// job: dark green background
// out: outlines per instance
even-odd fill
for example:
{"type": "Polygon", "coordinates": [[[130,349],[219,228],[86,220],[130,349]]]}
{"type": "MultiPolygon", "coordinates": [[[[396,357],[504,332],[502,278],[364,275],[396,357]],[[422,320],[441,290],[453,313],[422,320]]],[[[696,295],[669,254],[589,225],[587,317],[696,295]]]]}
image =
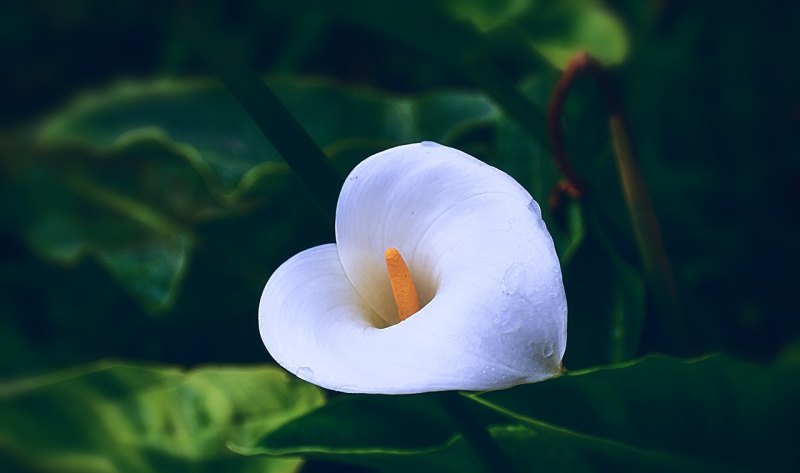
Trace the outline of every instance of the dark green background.
{"type": "MultiPolygon", "coordinates": [[[[800,10],[793,2],[610,1],[605,4],[627,40],[623,60],[603,56],[603,36],[583,38],[577,18],[599,8],[591,1],[569,5],[533,1],[497,2],[492,9],[480,2],[345,2],[335,7],[322,2],[227,3],[221,2],[5,2],[0,9],[0,49],[3,61],[0,95],[0,376],[11,387],[13,381],[110,358],[191,367],[203,364],[264,364],[270,361],[257,332],[257,303],[266,279],[279,264],[302,249],[333,240],[332,231],[311,196],[216,78],[203,47],[213,44],[254,67],[343,174],[368,154],[402,143],[430,139],[461,148],[515,176],[542,205],[561,258],[570,310],[566,366],[580,375],[509,391],[511,399],[488,399],[520,414],[511,421],[488,422],[520,463],[581,470],[652,467],[628,445],[718,465],[757,469],[764,457],[780,465],[794,437],[784,420],[798,418],[790,393],[797,393],[800,298],[798,291],[800,200],[800,56],[795,40],[800,10]],[[606,61],[625,103],[639,162],[653,199],[686,314],[677,339],[665,336],[661,328],[672,323],[645,283],[614,163],[603,102],[592,80],[577,80],[564,121],[572,161],[590,189],[582,202],[569,204],[561,221],[547,209],[547,197],[559,178],[543,128],[547,103],[561,71],[536,48],[550,44],[595,51],[606,61]],[[581,369],[638,358],[656,352],[687,358],[719,351],[730,357],[700,363],[696,371],[661,361],[605,379],[583,377],[581,369]],[[539,421],[626,445],[617,452],[545,428],[537,443],[525,437],[539,421]],[[513,88],[532,105],[529,123],[521,123],[502,98],[513,88]],[[519,407],[520,401],[549,398],[572,417],[519,407]],[[703,449],[679,440],[700,429],[710,438],[703,449]],[[623,420],[640,417],[662,427],[646,429],[623,420]],[[654,391],[643,398],[627,398],[638,387],[654,391]],[[522,9],[509,20],[501,15],[516,4],[522,9]],[[647,417],[668,408],[684,414],[647,417]],[[470,21],[494,21],[483,32],[470,21]],[[775,406],[775,412],[750,412],[758,406],[775,406]],[[516,455],[530,447],[544,455],[516,455]],[[570,399],[559,388],[584,393],[570,399]],[[190,40],[199,29],[208,42],[190,40]]],[[[355,448],[383,435],[381,427],[348,423],[381,402],[339,397],[310,424],[252,434],[239,453],[309,452],[308,471],[324,471],[340,461],[385,469],[458,467],[447,459],[465,455],[458,441],[437,454],[406,454],[420,463],[402,463],[388,453],[355,458],[328,445],[314,422],[348,432],[344,444],[355,448]]],[[[70,431],[73,420],[41,414],[41,409],[58,409],[61,386],[51,392],[0,390],[4,409],[18,420],[0,428],[0,453],[23,424],[70,431]],[[26,411],[25,402],[46,406],[26,411]]],[[[380,448],[426,448],[449,439],[454,431],[422,398],[387,402],[378,413],[411,406],[429,435],[417,445],[395,445],[391,435],[380,448]]],[[[26,452],[10,451],[9,468],[41,468],[25,459],[46,448],[33,437],[26,452]]],[[[127,372],[118,375],[133,393],[144,381],[127,372]]],[[[149,457],[164,472],[186,467],[149,457]]],[[[66,434],[63,444],[48,440],[46,449],[70,449],[66,434]]],[[[97,405],[95,397],[76,395],[76,404],[97,405]]],[[[120,471],[136,470],[120,460],[120,471]]],[[[81,418],[90,433],[94,421],[81,418]]]]}

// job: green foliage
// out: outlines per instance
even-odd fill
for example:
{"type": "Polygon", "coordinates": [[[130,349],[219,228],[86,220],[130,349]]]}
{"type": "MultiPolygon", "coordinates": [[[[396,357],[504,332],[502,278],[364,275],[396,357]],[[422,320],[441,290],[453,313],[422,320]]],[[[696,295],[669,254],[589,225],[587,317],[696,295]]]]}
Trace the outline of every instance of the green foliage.
{"type": "MultiPolygon", "coordinates": [[[[796,135],[798,49],[791,47],[800,8],[787,6],[779,13],[734,2],[540,1],[353,2],[266,2],[234,8],[210,1],[209,16],[223,32],[218,42],[268,76],[267,83],[343,176],[364,157],[394,145],[429,139],[457,147],[509,173],[529,190],[539,204],[559,254],[569,306],[569,339],[565,362],[570,371],[560,378],[498,392],[463,395],[471,412],[523,471],[796,471],[799,322],[796,283],[800,156],[796,135]],[[545,112],[561,70],[574,54],[584,49],[609,66],[630,117],[636,151],[656,207],[689,320],[683,339],[695,354],[718,351],[764,362],[760,365],[719,355],[687,361],[645,353],[687,351],[664,338],[653,318],[659,311],[644,281],[609,141],[606,104],[590,79],[576,81],[562,121],[572,162],[589,191],[555,210],[548,203],[561,174],[546,142],[545,112]]],[[[334,237],[301,183],[244,110],[202,64],[203,54],[185,40],[183,8],[122,1],[119,8],[2,6],[0,42],[12,46],[0,141],[0,467],[4,471],[297,471],[304,456],[308,472],[327,469],[329,461],[386,471],[481,471],[475,454],[434,396],[341,396],[324,406],[321,392],[274,367],[242,367],[241,363],[267,359],[255,322],[258,297],[270,272],[296,252],[334,237]],[[184,371],[141,361],[216,365],[184,371]],[[73,97],[78,90],[111,80],[118,85],[73,97]],[[125,363],[84,363],[111,356],[133,359],[125,363]],[[32,377],[70,364],[84,367],[32,377]],[[144,78],[118,82],[118,75],[144,78]]]]}
{"type": "MultiPolygon", "coordinates": [[[[25,217],[29,241],[40,254],[58,262],[73,263],[87,253],[95,257],[147,310],[164,312],[173,305],[196,241],[194,228],[205,223],[235,217],[269,203],[279,193],[300,192],[281,159],[229,95],[220,86],[199,82],[156,81],[152,83],[122,84],[106,92],[83,97],[42,126],[39,154],[22,164],[22,188],[31,207],[25,217]]],[[[344,174],[365,156],[394,145],[427,139],[468,148],[475,142],[471,131],[487,126],[497,130],[496,149],[472,151],[491,162],[509,163],[509,172],[527,185],[541,203],[558,178],[557,171],[546,153],[529,156],[529,151],[543,146],[528,138],[482,95],[464,92],[442,92],[411,99],[346,88],[330,83],[277,81],[271,86],[344,174]]],[[[573,234],[554,229],[558,246],[572,253],[578,242],[573,234]]]]}
{"type": "Polygon", "coordinates": [[[175,368],[107,362],[102,362],[90,366],[0,385],[0,411],[3,421],[0,431],[0,449],[13,463],[42,471],[119,472],[175,471],[278,472],[296,472],[301,462],[296,459],[244,459],[231,453],[225,445],[242,437],[266,433],[322,404],[324,400],[319,388],[289,378],[288,374],[274,367],[204,367],[185,372],[175,368]]]}
{"type": "MultiPolygon", "coordinates": [[[[193,228],[210,221],[233,218],[269,202],[277,192],[300,192],[279,156],[236,103],[218,84],[159,81],[141,84],[123,84],[107,92],[84,97],[42,126],[39,154],[21,164],[22,190],[30,207],[25,217],[30,244],[43,256],[62,263],[73,263],[87,253],[93,256],[148,310],[164,312],[173,304],[196,240],[193,228]]],[[[428,138],[448,142],[474,123],[497,119],[498,111],[479,95],[464,93],[445,93],[409,100],[344,89],[328,83],[274,83],[280,96],[344,173],[365,155],[396,144],[428,138]]]]}
{"type": "Polygon", "coordinates": [[[481,401],[531,425],[545,423],[580,433],[589,437],[698,462],[727,471],[739,469],[756,471],[775,469],[797,462],[790,449],[797,439],[792,430],[800,418],[800,414],[792,406],[800,391],[797,367],[780,361],[768,366],[741,362],[719,355],[688,361],[682,361],[662,356],[651,356],[638,361],[574,372],[547,382],[479,395],[481,401]],[[774,434],[768,437],[762,434],[767,430],[774,434]]]}
{"type": "Polygon", "coordinates": [[[645,289],[641,276],[615,251],[606,235],[596,221],[592,222],[564,274],[564,279],[570,311],[569,329],[570,333],[570,348],[565,356],[565,365],[571,369],[588,367],[604,363],[616,362],[633,358],[637,352],[646,313],[645,289]],[[592,280],[592,284],[585,284],[586,280],[592,280]]]}
{"type": "Polygon", "coordinates": [[[571,1],[567,2],[524,0],[489,1],[475,0],[467,2],[459,1],[451,1],[445,2],[455,18],[463,18],[481,30],[495,33],[519,30],[531,48],[557,68],[563,69],[572,57],[584,50],[605,64],[616,64],[622,62],[628,50],[627,38],[623,27],[613,14],[594,0],[571,1]]]}
{"type": "MultiPolygon", "coordinates": [[[[780,363],[770,366],[755,365],[717,356],[688,361],[654,355],[637,361],[569,373],[555,379],[495,392],[467,395],[474,403],[471,408],[522,471],[530,464],[549,471],[763,471],[798,463],[791,450],[797,438],[792,429],[800,419],[793,405],[800,392],[797,364],[780,363]],[[776,435],[767,437],[762,434],[767,428],[776,435]]],[[[442,417],[441,408],[431,396],[395,397],[344,397],[285,425],[249,445],[232,447],[245,454],[293,455],[301,454],[376,468],[381,471],[481,471],[452,424],[442,417]]]]}

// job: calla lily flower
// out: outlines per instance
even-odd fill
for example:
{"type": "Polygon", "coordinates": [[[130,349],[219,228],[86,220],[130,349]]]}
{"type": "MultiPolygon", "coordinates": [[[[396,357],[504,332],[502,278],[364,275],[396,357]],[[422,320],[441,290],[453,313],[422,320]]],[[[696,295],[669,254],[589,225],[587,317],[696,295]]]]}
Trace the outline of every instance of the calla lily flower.
{"type": "Polygon", "coordinates": [[[539,207],[529,193],[510,176],[458,150],[430,142],[395,147],[369,157],[354,168],[344,184],[338,201],[335,225],[336,243],[318,246],[299,253],[279,267],[266,284],[259,306],[260,334],[269,352],[280,365],[304,380],[329,389],[346,392],[396,394],[449,390],[495,390],[559,375],[566,344],[567,309],[559,262],[539,207]]]}

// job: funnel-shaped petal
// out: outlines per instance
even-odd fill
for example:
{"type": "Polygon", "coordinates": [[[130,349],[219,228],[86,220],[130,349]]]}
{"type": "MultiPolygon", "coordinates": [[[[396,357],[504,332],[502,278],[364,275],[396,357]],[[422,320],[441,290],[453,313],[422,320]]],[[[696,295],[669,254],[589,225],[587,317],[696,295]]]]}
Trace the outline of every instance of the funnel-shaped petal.
{"type": "Polygon", "coordinates": [[[454,389],[469,390],[497,389],[548,378],[559,373],[566,342],[566,303],[558,260],[538,207],[529,194],[509,176],[457,150],[427,142],[393,148],[366,159],[352,171],[341,192],[336,213],[336,245],[325,245],[302,252],[282,265],[268,281],[260,304],[260,327],[263,341],[277,362],[303,379],[327,388],[349,392],[400,394],[454,389]],[[403,322],[399,322],[384,262],[385,249],[395,247],[404,257],[417,288],[422,309],[403,322]]]}

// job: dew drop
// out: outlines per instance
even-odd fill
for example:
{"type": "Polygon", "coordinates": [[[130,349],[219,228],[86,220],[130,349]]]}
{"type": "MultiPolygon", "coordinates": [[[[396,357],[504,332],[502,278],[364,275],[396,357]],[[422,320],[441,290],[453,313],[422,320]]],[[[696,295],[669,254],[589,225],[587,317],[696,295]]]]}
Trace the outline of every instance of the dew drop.
{"type": "Polygon", "coordinates": [[[506,271],[502,279],[501,288],[503,294],[508,295],[514,294],[524,282],[525,276],[525,268],[520,264],[515,261],[506,271]]]}
{"type": "Polygon", "coordinates": [[[297,377],[310,382],[313,382],[314,378],[314,373],[312,369],[308,367],[299,367],[295,373],[297,377]]]}
{"type": "Polygon", "coordinates": [[[537,216],[541,217],[541,211],[540,207],[536,201],[532,199],[528,205],[528,209],[532,212],[536,214],[537,216]]]}
{"type": "Polygon", "coordinates": [[[550,343],[548,343],[543,346],[542,353],[542,355],[546,358],[548,358],[552,356],[554,352],[554,346],[550,343]]]}
{"type": "Polygon", "coordinates": [[[501,333],[506,335],[515,333],[519,332],[521,327],[521,323],[518,318],[508,323],[503,326],[501,330],[501,333]]]}

